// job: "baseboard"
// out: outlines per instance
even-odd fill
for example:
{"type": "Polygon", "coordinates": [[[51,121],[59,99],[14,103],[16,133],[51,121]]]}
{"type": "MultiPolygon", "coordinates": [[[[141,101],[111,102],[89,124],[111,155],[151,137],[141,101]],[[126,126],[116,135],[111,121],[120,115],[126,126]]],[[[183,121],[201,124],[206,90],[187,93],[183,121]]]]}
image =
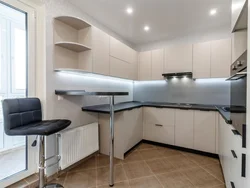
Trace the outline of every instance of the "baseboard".
{"type": "Polygon", "coordinates": [[[124,157],[130,153],[132,151],[144,141],[142,140],[140,141],[134,146],[126,152],[124,153],[124,157]]]}
{"type": "Polygon", "coordinates": [[[164,147],[173,149],[186,152],[197,154],[213,158],[219,159],[219,155],[217,154],[206,152],[201,151],[187,148],[177,146],[166,144],[156,142],[152,141],[146,140],[143,139],[141,142],[141,143],[145,143],[154,145],[164,147]]]}

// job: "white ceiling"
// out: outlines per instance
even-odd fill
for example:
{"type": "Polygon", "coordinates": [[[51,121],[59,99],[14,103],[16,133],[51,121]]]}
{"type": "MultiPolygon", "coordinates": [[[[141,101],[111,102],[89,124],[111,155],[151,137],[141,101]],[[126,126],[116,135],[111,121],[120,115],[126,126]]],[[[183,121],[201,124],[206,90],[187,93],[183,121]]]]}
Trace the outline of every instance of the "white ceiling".
{"type": "Polygon", "coordinates": [[[206,33],[211,32],[223,27],[230,29],[231,15],[231,0],[69,0],[75,5],[81,8],[86,13],[108,28],[113,31],[132,44],[137,45],[141,45],[162,40],[170,40],[189,35],[196,32],[202,32],[206,33]],[[128,6],[133,7],[134,11],[133,15],[128,15],[125,10],[128,6]],[[218,12],[216,16],[210,17],[209,12],[212,8],[216,8],[218,12]],[[149,32],[145,32],[142,27],[146,24],[149,25],[151,29],[149,32]]]}

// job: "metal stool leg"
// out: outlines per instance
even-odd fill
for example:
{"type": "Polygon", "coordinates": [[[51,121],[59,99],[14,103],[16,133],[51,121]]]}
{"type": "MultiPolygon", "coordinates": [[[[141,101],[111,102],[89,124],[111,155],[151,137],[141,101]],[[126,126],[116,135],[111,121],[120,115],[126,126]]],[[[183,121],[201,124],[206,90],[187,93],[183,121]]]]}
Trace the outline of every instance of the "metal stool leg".
{"type": "Polygon", "coordinates": [[[45,162],[45,153],[44,149],[45,151],[44,142],[44,136],[39,136],[39,188],[44,188],[45,182],[44,166],[45,162]]]}
{"type": "Polygon", "coordinates": [[[46,186],[45,181],[45,159],[46,161],[45,156],[45,151],[44,136],[39,136],[39,188],[63,188],[63,186],[59,184],[51,183],[53,184],[47,184],[46,186]]]}

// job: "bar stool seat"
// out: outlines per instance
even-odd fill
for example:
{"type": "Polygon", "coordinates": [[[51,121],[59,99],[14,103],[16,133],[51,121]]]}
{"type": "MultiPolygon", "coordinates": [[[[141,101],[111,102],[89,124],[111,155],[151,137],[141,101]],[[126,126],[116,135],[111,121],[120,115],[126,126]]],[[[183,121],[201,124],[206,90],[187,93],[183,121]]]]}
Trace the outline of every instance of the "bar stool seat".
{"type": "Polygon", "coordinates": [[[52,134],[56,133],[64,129],[70,125],[71,123],[71,121],[67,120],[46,120],[48,121],[43,121],[35,123],[28,124],[21,127],[14,128],[9,130],[9,135],[20,135],[18,136],[25,135],[41,135],[48,136],[52,134]]]}
{"type": "MultiPolygon", "coordinates": [[[[54,134],[64,129],[70,125],[72,121],[63,119],[48,120],[42,121],[42,112],[41,103],[38,98],[21,98],[19,99],[7,99],[3,100],[2,104],[3,108],[4,126],[5,133],[10,136],[22,136],[35,135],[39,136],[39,188],[62,188],[63,186],[56,184],[47,184],[46,186],[45,179],[45,175],[44,171],[46,167],[45,166],[45,161],[48,159],[45,159],[44,137],[54,134]]],[[[58,161],[58,163],[60,159],[59,157],[58,161]]],[[[58,157],[56,154],[55,157],[58,157]]]]}

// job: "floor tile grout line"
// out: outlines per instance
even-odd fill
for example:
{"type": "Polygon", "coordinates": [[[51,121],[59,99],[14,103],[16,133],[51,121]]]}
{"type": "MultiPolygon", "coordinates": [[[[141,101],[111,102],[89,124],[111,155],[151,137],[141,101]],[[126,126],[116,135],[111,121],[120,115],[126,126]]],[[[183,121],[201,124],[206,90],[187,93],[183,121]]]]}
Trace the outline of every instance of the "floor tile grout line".
{"type": "Polygon", "coordinates": [[[147,163],[145,159],[144,161],[145,163],[153,174],[153,176],[157,179],[158,183],[163,187],[161,188],[164,188],[164,186],[157,177],[156,174],[155,174],[147,163]]]}
{"type": "MultiPolygon", "coordinates": [[[[204,170],[211,175],[216,179],[223,183],[224,184],[226,183],[224,182],[223,182],[218,178],[210,172],[203,167],[201,165],[200,168],[204,170]]],[[[209,166],[208,164],[207,166],[209,166]]]]}
{"type": "Polygon", "coordinates": [[[129,188],[131,188],[130,184],[129,179],[124,168],[124,164],[122,164],[122,168],[126,177],[127,180],[126,180],[128,183],[129,188]]]}

